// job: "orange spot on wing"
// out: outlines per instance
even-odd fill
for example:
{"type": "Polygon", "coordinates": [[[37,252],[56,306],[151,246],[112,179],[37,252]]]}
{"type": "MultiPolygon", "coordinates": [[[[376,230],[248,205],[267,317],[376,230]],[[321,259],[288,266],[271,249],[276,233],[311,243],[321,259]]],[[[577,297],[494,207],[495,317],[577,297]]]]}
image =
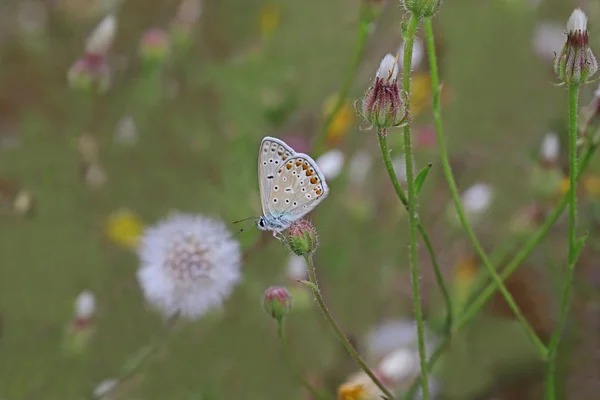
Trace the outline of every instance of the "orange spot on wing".
{"type": "Polygon", "coordinates": [[[307,170],[306,172],[306,176],[312,176],[313,174],[314,173],[310,170],[307,170]]]}
{"type": "Polygon", "coordinates": [[[291,169],[293,165],[290,163],[286,164],[287,171],[288,170],[290,170],[291,169]]]}
{"type": "Polygon", "coordinates": [[[317,189],[316,192],[316,193],[319,197],[322,193],[322,190],[321,189],[317,189]]]}
{"type": "Polygon", "coordinates": [[[315,184],[318,183],[318,178],[313,176],[310,180],[311,184],[315,184]]]}
{"type": "Polygon", "coordinates": [[[297,160],[295,163],[296,166],[299,166],[303,163],[301,161],[297,160]]]}

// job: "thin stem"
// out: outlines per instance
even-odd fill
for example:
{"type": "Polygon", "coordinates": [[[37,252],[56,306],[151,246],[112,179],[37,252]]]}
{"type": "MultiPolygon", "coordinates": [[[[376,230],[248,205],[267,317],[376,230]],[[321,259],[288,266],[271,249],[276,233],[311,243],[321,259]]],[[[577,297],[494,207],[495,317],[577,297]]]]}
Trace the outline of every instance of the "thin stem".
{"type": "Polygon", "coordinates": [[[537,335],[521,312],[518,306],[510,293],[503,284],[502,280],[489,260],[470,225],[462,207],[459,193],[451,168],[442,127],[440,97],[440,87],[437,66],[437,60],[435,52],[435,45],[431,18],[425,18],[425,32],[430,68],[433,98],[433,112],[436,129],[437,139],[442,161],[442,166],[451,194],[459,219],[467,236],[472,243],[477,253],[494,282],[499,289],[511,309],[538,350],[542,358],[545,359],[547,355],[547,349],[537,335]]]}
{"type": "MultiPolygon", "coordinates": [[[[439,266],[432,243],[426,231],[420,221],[418,221],[418,229],[422,237],[430,257],[433,267],[437,283],[442,293],[446,306],[446,324],[447,330],[449,333],[453,323],[453,309],[450,295],[439,266]]],[[[382,132],[378,132],[378,137],[383,158],[389,177],[400,200],[407,211],[409,211],[408,202],[401,186],[398,181],[391,158],[386,135],[382,134],[382,132]]]]}
{"type": "Polygon", "coordinates": [[[328,397],[324,396],[311,386],[311,384],[303,378],[302,374],[298,371],[293,362],[289,353],[287,343],[285,332],[285,325],[283,320],[277,320],[278,330],[278,336],[280,340],[282,351],[283,357],[288,367],[292,372],[294,376],[301,384],[306,390],[310,392],[313,397],[320,400],[328,400],[328,397]]]}
{"type": "MultiPolygon", "coordinates": [[[[544,223],[517,254],[508,264],[501,274],[501,279],[505,280],[514,272],[533,251],[550,230],[553,225],[558,219],[566,207],[570,194],[570,189],[569,193],[565,194],[559,203],[544,223]]],[[[488,285],[461,316],[455,326],[455,330],[459,330],[472,320],[489,300],[496,290],[496,284],[493,282],[488,285]]],[[[592,143],[588,148],[581,161],[579,170],[577,174],[577,180],[579,181],[592,158],[598,145],[592,143]]]]}
{"type": "Polygon", "coordinates": [[[577,135],[578,101],[579,85],[569,85],[568,93],[569,97],[569,160],[570,164],[569,173],[569,178],[570,184],[568,197],[569,209],[569,232],[568,263],[567,274],[561,304],[561,310],[557,327],[551,338],[548,350],[548,354],[549,360],[547,369],[546,384],[546,400],[554,400],[556,397],[555,382],[556,360],[556,352],[560,342],[566,321],[569,305],[571,288],[572,286],[577,253],[581,250],[582,244],[578,247],[576,240],[576,213],[577,202],[576,191],[578,167],[577,162],[577,135]]]}
{"type": "MultiPolygon", "coordinates": [[[[425,347],[423,318],[421,305],[419,276],[417,252],[417,229],[418,221],[417,198],[414,181],[413,164],[413,158],[411,140],[411,127],[408,123],[403,129],[404,146],[407,183],[407,188],[409,224],[409,264],[411,272],[411,278],[415,318],[417,323],[418,345],[421,373],[421,384],[424,400],[429,400],[429,392],[427,370],[427,357],[425,347]]],[[[404,48],[403,83],[403,89],[406,93],[409,100],[411,91],[411,75],[412,53],[415,34],[419,21],[419,17],[414,14],[411,14],[406,33],[404,48]]],[[[406,104],[408,113],[410,111],[410,99],[406,104]]]]}
{"type": "MultiPolygon", "coordinates": [[[[450,336],[448,335],[443,338],[441,342],[433,353],[427,364],[427,368],[428,372],[432,372],[434,366],[450,342],[450,336]]],[[[415,378],[405,395],[405,400],[412,400],[414,397],[421,381],[422,381],[421,376],[415,378]]]]}
{"type": "Polygon", "coordinates": [[[326,319],[333,329],[338,338],[342,343],[350,355],[360,367],[389,399],[393,400],[395,398],[392,394],[380,381],[366,364],[354,348],[330,313],[329,312],[325,304],[319,289],[316,275],[316,271],[311,253],[305,257],[308,270],[309,279],[312,285],[311,288],[315,299],[321,311],[326,319]]]}
{"type": "Polygon", "coordinates": [[[313,148],[314,156],[318,156],[323,151],[328,130],[332,122],[341,109],[345,102],[364,52],[366,43],[369,33],[369,27],[372,22],[373,15],[369,10],[367,4],[363,4],[360,17],[357,34],[357,38],[351,63],[347,70],[335,104],[333,108],[326,118],[320,131],[314,140],[313,148]]]}

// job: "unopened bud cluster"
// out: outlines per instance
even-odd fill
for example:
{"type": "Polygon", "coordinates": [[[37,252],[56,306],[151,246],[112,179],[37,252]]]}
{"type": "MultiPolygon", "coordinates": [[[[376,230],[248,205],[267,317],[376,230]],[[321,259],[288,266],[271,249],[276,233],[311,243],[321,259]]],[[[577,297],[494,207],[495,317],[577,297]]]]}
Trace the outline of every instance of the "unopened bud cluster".
{"type": "Polygon", "coordinates": [[[440,0],[401,0],[402,6],[408,11],[414,14],[420,18],[430,18],[434,16],[440,8],[442,1],[440,0]]]}
{"type": "Polygon", "coordinates": [[[598,68],[597,60],[589,47],[589,35],[587,29],[587,18],[584,12],[580,9],[575,9],[567,22],[567,40],[560,53],[555,57],[554,66],[555,73],[560,81],[569,85],[578,85],[586,82],[588,78],[595,74],[598,68]]]}
{"type": "Polygon", "coordinates": [[[386,128],[404,126],[409,122],[409,113],[406,107],[409,101],[407,93],[399,89],[397,79],[398,71],[397,58],[388,53],[383,59],[377,72],[374,83],[370,86],[362,99],[360,99],[361,104],[355,103],[358,114],[373,127],[375,127],[384,135],[386,128]]]}

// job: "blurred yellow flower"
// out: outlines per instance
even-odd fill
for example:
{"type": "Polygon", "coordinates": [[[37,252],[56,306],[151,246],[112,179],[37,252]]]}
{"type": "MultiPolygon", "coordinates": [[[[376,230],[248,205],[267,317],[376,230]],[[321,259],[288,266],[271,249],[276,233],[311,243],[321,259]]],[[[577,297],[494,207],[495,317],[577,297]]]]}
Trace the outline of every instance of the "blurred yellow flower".
{"type": "Polygon", "coordinates": [[[428,72],[418,72],[413,75],[412,81],[411,102],[410,106],[411,108],[411,114],[414,118],[419,115],[431,105],[431,80],[428,72]]]}
{"type": "Polygon", "coordinates": [[[477,260],[474,256],[466,255],[468,256],[461,256],[458,260],[455,267],[452,286],[453,302],[454,308],[456,311],[461,310],[470,296],[476,282],[479,268],[477,260]]]}
{"type": "Polygon", "coordinates": [[[570,186],[570,178],[567,176],[561,180],[561,181],[559,189],[561,195],[562,195],[566,194],[569,190],[570,186]]]}
{"type": "MultiPolygon", "coordinates": [[[[327,145],[333,145],[338,144],[348,132],[354,121],[355,113],[351,102],[345,101],[337,112],[329,125],[326,135],[327,145]]],[[[324,118],[328,118],[333,111],[338,101],[338,94],[334,93],[325,100],[323,110],[324,118]]]]}
{"type": "Polygon", "coordinates": [[[338,387],[338,400],[380,400],[384,394],[371,379],[370,377],[363,372],[359,372],[349,377],[347,381],[338,387]]]}
{"type": "Polygon", "coordinates": [[[281,13],[280,8],[277,4],[269,3],[264,5],[260,12],[259,23],[261,36],[263,41],[268,39],[274,35],[272,34],[276,31],[280,24],[280,17],[281,13]]]}
{"type": "Polygon", "coordinates": [[[143,224],[139,217],[129,210],[123,209],[110,214],[105,225],[105,233],[112,242],[122,247],[130,249],[136,249],[138,245],[143,229],[143,224]]]}

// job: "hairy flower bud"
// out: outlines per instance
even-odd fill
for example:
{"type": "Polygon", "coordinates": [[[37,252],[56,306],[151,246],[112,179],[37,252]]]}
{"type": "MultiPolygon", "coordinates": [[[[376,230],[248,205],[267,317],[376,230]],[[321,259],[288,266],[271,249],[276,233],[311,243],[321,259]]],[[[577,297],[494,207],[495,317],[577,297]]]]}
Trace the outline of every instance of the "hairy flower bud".
{"type": "Polygon", "coordinates": [[[400,0],[403,7],[408,11],[412,13],[421,18],[430,18],[434,16],[440,8],[442,1],[440,0],[400,0]]]}
{"type": "Polygon", "coordinates": [[[264,293],[263,304],[265,311],[275,319],[281,321],[290,312],[292,305],[292,297],[286,288],[277,286],[273,286],[268,288],[264,293]]]}
{"type": "Polygon", "coordinates": [[[559,80],[568,85],[578,85],[586,82],[588,78],[595,74],[598,68],[597,60],[589,47],[589,37],[587,29],[587,18],[584,12],[580,9],[575,9],[572,14],[567,23],[567,40],[562,49],[561,53],[555,56],[554,69],[559,80]]]}
{"type": "Polygon", "coordinates": [[[408,101],[408,96],[405,91],[400,90],[397,81],[398,70],[397,59],[392,54],[387,54],[383,59],[377,72],[374,83],[371,85],[361,100],[360,109],[357,102],[355,104],[358,114],[373,127],[378,129],[383,134],[388,127],[397,127],[406,125],[409,121],[409,113],[406,107],[408,101]]]}
{"type": "Polygon", "coordinates": [[[305,256],[310,254],[315,251],[318,246],[318,239],[316,230],[311,223],[305,220],[301,220],[292,223],[285,233],[285,241],[291,251],[298,256],[305,256]]]}

